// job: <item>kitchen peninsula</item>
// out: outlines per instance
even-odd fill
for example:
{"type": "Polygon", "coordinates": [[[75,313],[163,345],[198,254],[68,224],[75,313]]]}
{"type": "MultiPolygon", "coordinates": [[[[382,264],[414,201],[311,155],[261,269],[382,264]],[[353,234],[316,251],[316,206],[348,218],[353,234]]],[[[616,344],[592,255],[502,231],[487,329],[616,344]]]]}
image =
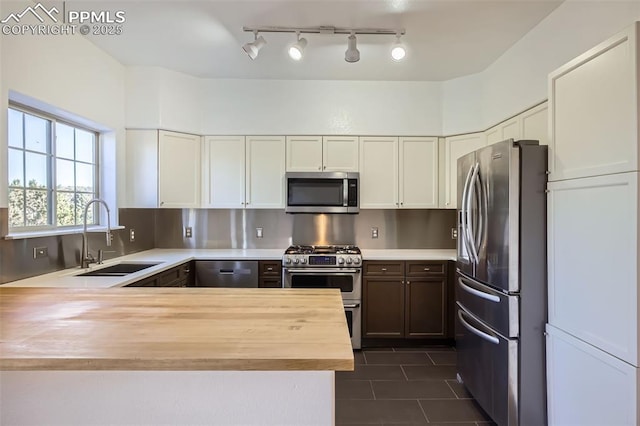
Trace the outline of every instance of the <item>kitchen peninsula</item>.
{"type": "Polygon", "coordinates": [[[185,288],[142,288],[80,289],[58,288],[7,288],[0,288],[0,423],[6,424],[292,424],[332,425],[334,421],[334,371],[352,370],[354,362],[340,294],[337,290],[185,288]]]}

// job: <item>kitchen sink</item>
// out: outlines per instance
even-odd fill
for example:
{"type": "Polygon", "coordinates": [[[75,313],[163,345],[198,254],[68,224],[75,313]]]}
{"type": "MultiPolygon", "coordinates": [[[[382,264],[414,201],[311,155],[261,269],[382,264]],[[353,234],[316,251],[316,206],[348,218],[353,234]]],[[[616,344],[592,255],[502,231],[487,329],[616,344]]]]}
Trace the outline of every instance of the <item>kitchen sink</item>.
{"type": "Polygon", "coordinates": [[[121,263],[117,264],[83,273],[75,275],[76,276],[123,276],[146,269],[159,264],[160,263],[121,263]]]}

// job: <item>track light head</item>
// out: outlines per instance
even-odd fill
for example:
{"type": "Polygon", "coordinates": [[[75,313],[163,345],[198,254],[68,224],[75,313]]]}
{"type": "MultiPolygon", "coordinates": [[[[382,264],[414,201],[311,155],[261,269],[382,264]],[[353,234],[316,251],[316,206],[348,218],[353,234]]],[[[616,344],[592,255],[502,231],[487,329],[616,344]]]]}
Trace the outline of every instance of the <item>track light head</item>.
{"type": "Polygon", "coordinates": [[[393,60],[396,61],[401,61],[406,55],[406,49],[405,47],[400,40],[400,34],[396,34],[396,40],[393,44],[391,50],[391,55],[393,60]]]}
{"type": "Polygon", "coordinates": [[[358,62],[360,58],[360,53],[356,47],[357,42],[355,34],[352,32],[348,38],[348,47],[345,53],[345,61],[351,63],[358,62]]]}
{"type": "Polygon", "coordinates": [[[254,41],[247,43],[243,45],[243,49],[247,54],[251,60],[256,59],[261,48],[266,44],[266,40],[262,36],[258,36],[258,32],[254,32],[254,41]]]}
{"type": "Polygon", "coordinates": [[[297,61],[301,60],[303,56],[304,50],[307,44],[307,40],[300,37],[300,33],[298,31],[297,36],[297,41],[290,46],[288,52],[289,56],[294,60],[297,61]]]}

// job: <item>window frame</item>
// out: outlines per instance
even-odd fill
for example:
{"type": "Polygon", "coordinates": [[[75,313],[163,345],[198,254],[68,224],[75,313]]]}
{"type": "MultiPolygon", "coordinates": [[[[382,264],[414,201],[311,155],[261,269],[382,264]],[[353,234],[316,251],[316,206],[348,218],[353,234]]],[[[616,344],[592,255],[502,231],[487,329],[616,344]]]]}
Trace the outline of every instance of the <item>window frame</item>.
{"type": "MultiPolygon", "coordinates": [[[[9,101],[7,115],[10,109],[48,121],[49,133],[45,155],[48,167],[46,192],[48,197],[47,208],[47,225],[32,225],[12,226],[8,222],[8,229],[10,234],[56,231],[73,231],[83,228],[83,218],[78,217],[79,224],[67,225],[57,225],[57,193],[88,194],[92,194],[92,198],[100,198],[100,150],[101,134],[98,130],[25,105],[17,102],[9,101]],[[56,148],[57,140],[56,127],[57,123],[72,127],[74,131],[74,158],[70,159],[56,156],[56,148]],[[93,134],[95,142],[92,163],[77,160],[75,150],[75,128],[93,134]],[[56,159],[72,161],[74,165],[74,191],[57,190],[57,170],[56,159]],[[76,163],[94,166],[93,181],[93,193],[84,192],[76,190],[76,174],[75,167],[76,163]]],[[[7,166],[9,159],[9,150],[14,149],[22,154],[23,177],[26,176],[26,153],[32,153],[43,154],[43,152],[34,151],[27,148],[25,142],[25,130],[23,117],[22,138],[22,147],[18,148],[10,145],[8,138],[9,123],[7,123],[7,166]]],[[[93,221],[86,224],[89,226],[101,226],[101,217],[98,213],[96,203],[91,206],[93,221]]],[[[22,186],[12,186],[7,182],[8,193],[13,189],[22,189],[26,195],[28,182],[24,181],[22,186]]],[[[26,196],[23,213],[26,223],[26,196]]]]}

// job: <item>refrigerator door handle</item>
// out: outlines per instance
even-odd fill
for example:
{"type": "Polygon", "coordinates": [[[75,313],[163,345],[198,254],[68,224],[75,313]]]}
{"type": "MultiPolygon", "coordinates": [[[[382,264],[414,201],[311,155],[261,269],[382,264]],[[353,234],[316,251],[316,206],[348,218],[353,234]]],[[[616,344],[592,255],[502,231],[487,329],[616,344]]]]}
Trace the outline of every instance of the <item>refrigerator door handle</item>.
{"type": "Polygon", "coordinates": [[[461,323],[467,330],[481,338],[487,341],[496,345],[499,345],[499,339],[484,332],[477,329],[467,322],[463,317],[463,311],[460,309],[458,309],[458,316],[461,323]]]}
{"type": "Polygon", "coordinates": [[[475,187],[475,179],[477,178],[479,166],[477,162],[473,168],[473,172],[469,183],[469,187],[467,192],[466,211],[466,225],[467,237],[469,241],[469,245],[471,250],[470,253],[473,262],[477,264],[479,261],[477,250],[475,243],[475,237],[473,227],[473,212],[471,208],[471,203],[475,187]]]}
{"type": "Polygon", "coordinates": [[[475,239],[475,246],[479,256],[481,246],[483,241],[485,228],[484,225],[484,214],[486,202],[486,194],[483,190],[482,185],[480,178],[479,170],[476,176],[475,185],[475,189],[477,189],[477,218],[478,228],[476,232],[475,239]]]}
{"type": "Polygon", "coordinates": [[[468,240],[467,207],[467,195],[469,190],[469,186],[470,181],[473,171],[473,166],[471,166],[468,172],[463,189],[461,200],[461,231],[459,236],[462,240],[463,246],[471,260],[473,263],[473,259],[471,253],[470,244],[468,240]]]}
{"type": "Polygon", "coordinates": [[[483,292],[479,290],[473,288],[465,284],[461,278],[458,278],[459,286],[465,291],[476,296],[489,301],[496,303],[500,303],[500,298],[497,296],[483,292]]]}

